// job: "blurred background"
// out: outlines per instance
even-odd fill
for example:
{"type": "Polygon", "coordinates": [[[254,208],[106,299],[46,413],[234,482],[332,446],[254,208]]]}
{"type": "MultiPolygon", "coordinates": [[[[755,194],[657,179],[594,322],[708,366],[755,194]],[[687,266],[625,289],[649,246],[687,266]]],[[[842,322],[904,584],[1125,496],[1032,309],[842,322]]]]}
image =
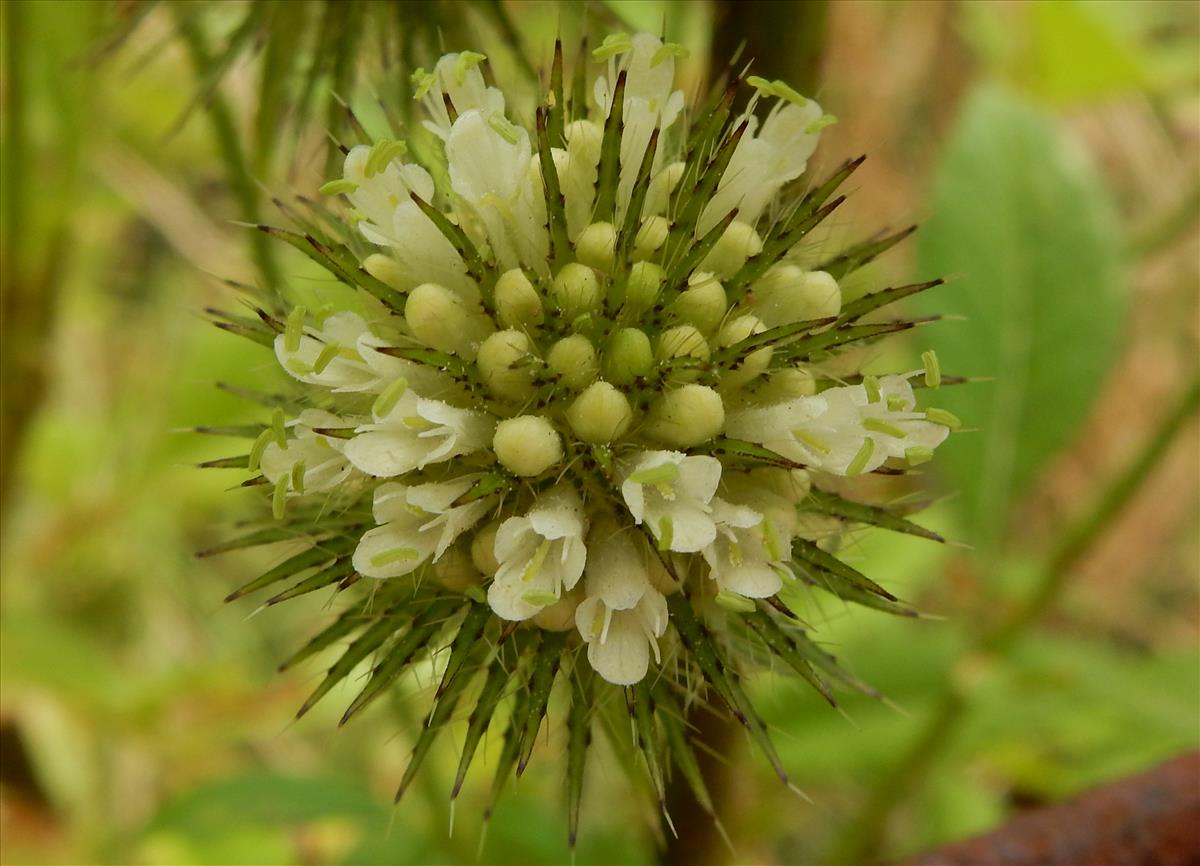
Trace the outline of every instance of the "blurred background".
{"type": "MultiPolygon", "coordinates": [[[[988,380],[946,392],[945,403],[973,427],[938,454],[923,522],[953,540],[946,545],[877,532],[846,539],[845,557],[933,618],[915,621],[829,604],[810,612],[818,636],[891,703],[846,695],[841,715],[797,681],[767,673],[753,684],[792,778],[813,802],[794,796],[748,748],[727,756],[725,821],[738,853],[712,852],[713,862],[785,864],[894,860],[1001,825],[1021,810],[1062,799],[1195,749],[1200,736],[1199,441],[1194,417],[1154,440],[1196,377],[1200,272],[1200,6],[1169,2],[888,3],[550,2],[7,2],[3,2],[3,396],[0,461],[3,532],[0,658],[0,859],[7,863],[284,864],[560,863],[568,860],[556,733],[481,833],[487,769],[474,770],[454,816],[446,800],[456,754],[443,742],[400,810],[390,805],[424,701],[415,681],[341,732],[336,698],[290,722],[322,667],[318,660],[280,676],[274,666],[307,637],[328,600],[314,596],[267,612],[220,601],[280,553],[194,556],[226,535],[251,501],[237,471],[195,469],[195,463],[238,453],[237,442],[190,432],[197,425],[236,425],[258,417],[236,389],[270,389],[272,357],[203,321],[204,306],[235,303],[225,280],[285,286],[289,297],[321,296],[330,286],[301,256],[234,222],[285,222],[278,205],[325,181],[327,132],[349,134],[338,94],[366,118],[380,93],[404,95],[409,71],[447,49],[478,48],[525,112],[557,31],[568,45],[616,29],[658,29],[690,49],[683,80],[694,89],[744,42],[757,74],[787,79],[839,118],[810,164],[817,174],[860,152],[869,155],[828,235],[831,246],[919,222],[916,236],[855,277],[847,294],[944,274],[952,279],[915,309],[953,317],[868,361],[903,370],[925,348],[937,348],[944,371],[988,380]]],[[[653,812],[614,768],[592,756],[578,863],[654,863],[653,812]]]]}

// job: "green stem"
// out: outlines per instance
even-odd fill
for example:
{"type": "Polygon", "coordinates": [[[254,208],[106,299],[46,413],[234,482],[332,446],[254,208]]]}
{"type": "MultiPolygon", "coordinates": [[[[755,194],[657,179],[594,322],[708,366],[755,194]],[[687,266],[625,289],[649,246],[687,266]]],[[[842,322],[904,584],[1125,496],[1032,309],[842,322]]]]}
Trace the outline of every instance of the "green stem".
{"type": "MultiPolygon", "coordinates": [[[[1069,527],[1044,564],[1032,595],[989,629],[983,631],[965,656],[1002,656],[1055,602],[1073,565],[1092,547],[1138,490],[1186,422],[1200,407],[1200,376],[1196,376],[1128,467],[1112,481],[1091,510],[1069,527]]],[[[887,822],[896,805],[921,783],[927,770],[950,743],[952,733],[970,709],[970,702],[954,677],[948,677],[922,730],[898,762],[875,787],[857,819],[846,826],[828,862],[860,864],[876,861],[883,843],[887,822]]]]}
{"type": "MultiPolygon", "coordinates": [[[[230,106],[219,92],[214,92],[208,102],[207,111],[221,158],[225,166],[230,186],[241,212],[241,217],[245,222],[259,223],[259,191],[251,174],[230,106]]],[[[177,4],[176,8],[179,31],[198,79],[202,78],[213,62],[202,30],[185,4],[177,4]]],[[[262,276],[273,290],[282,283],[270,238],[261,232],[253,232],[251,238],[253,256],[262,276]]]]}

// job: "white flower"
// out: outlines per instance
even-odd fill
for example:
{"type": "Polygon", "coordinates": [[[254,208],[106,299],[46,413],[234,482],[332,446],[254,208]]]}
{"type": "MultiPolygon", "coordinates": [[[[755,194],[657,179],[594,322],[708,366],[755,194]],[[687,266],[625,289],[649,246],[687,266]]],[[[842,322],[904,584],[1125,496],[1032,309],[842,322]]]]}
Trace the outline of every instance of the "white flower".
{"type": "Polygon", "coordinates": [[[646,523],[663,550],[694,553],[702,550],[714,541],[716,532],[709,504],[720,482],[721,464],[717,459],[706,456],[690,456],[674,451],[641,452],[630,464],[622,482],[621,491],[627,507],[638,524],[646,523]]]}
{"type": "Polygon", "coordinates": [[[533,158],[527,131],[511,124],[500,113],[487,117],[479,111],[466,111],[452,125],[445,145],[452,188],[486,231],[483,239],[489,242],[501,269],[506,270],[523,265],[546,273],[549,242],[545,226],[545,199],[532,164],[533,158]]]}
{"type": "Polygon", "coordinates": [[[739,210],[738,219],[752,225],[784,185],[802,174],[818,142],[822,110],[816,102],[802,99],[799,103],[780,99],[756,134],[757,119],[749,115],[749,127],[734,152],[713,197],[703,212],[697,227],[697,235],[701,236],[718,223],[735,207],[739,210]]]}
{"type": "Polygon", "coordinates": [[[446,139],[452,126],[445,102],[447,96],[459,116],[469,111],[478,111],[487,118],[505,112],[505,98],[500,90],[487,86],[479,67],[485,56],[474,51],[443,55],[436,64],[433,73],[417,72],[417,96],[421,98],[430,116],[430,120],[424,122],[424,126],[440,138],[446,139]]]}
{"type": "Polygon", "coordinates": [[[789,459],[838,475],[856,475],[876,469],[889,457],[911,457],[914,449],[921,452],[931,451],[944,441],[949,431],[947,427],[928,421],[924,413],[914,411],[915,399],[907,375],[890,375],[871,382],[871,390],[864,384],[831,388],[817,395],[799,398],[764,408],[748,409],[731,415],[726,424],[726,432],[731,436],[760,444],[789,459]]]}
{"type": "Polygon", "coordinates": [[[765,598],[773,595],[781,589],[782,581],[779,570],[790,558],[790,537],[785,545],[776,523],[749,507],[732,504],[715,497],[713,501],[713,515],[717,528],[717,538],[703,552],[711,576],[720,589],[750,598],[765,598]]]}
{"type": "Polygon", "coordinates": [[[294,327],[290,324],[287,332],[276,335],[274,342],[275,355],[280,364],[289,374],[303,382],[329,388],[336,392],[348,392],[370,390],[380,385],[380,377],[357,351],[360,338],[369,333],[367,324],[358,314],[342,312],[327,317],[319,327],[306,326],[300,333],[291,333],[294,327]]]}
{"type": "MultiPolygon", "coordinates": [[[[658,37],[648,33],[638,33],[629,40],[629,48],[622,54],[620,68],[627,72],[623,107],[623,126],[620,155],[620,176],[617,194],[617,218],[621,219],[627,206],[651,136],[655,128],[667,130],[680,115],[684,102],[683,91],[674,90],[674,58],[671,46],[665,46],[658,37]]],[[[617,69],[616,60],[610,59],[609,77],[598,77],[594,86],[594,97],[607,115],[611,107],[617,69]]],[[[662,163],[663,148],[656,155],[656,163],[662,163]]]]}
{"type": "Polygon", "coordinates": [[[262,473],[273,485],[286,477],[292,482],[290,491],[292,495],[328,491],[346,482],[355,471],[344,455],[346,440],[339,437],[319,434],[315,430],[353,429],[359,422],[355,420],[346,420],[323,410],[305,409],[291,425],[293,435],[282,448],[275,440],[268,443],[262,453],[259,466],[262,473]]]}
{"type": "Polygon", "coordinates": [[[577,608],[575,614],[576,627],[588,646],[588,662],[607,681],[620,685],[629,685],[640,681],[647,672],[652,649],[657,663],[660,659],[656,639],[665,632],[668,616],[665,598],[650,583],[646,557],[653,554],[636,540],[638,536],[605,525],[602,540],[595,542],[587,563],[585,589],[587,597],[577,608]]]}
{"type": "Polygon", "coordinates": [[[525,516],[508,518],[501,524],[495,540],[494,555],[500,564],[488,593],[489,604],[497,615],[507,620],[525,620],[559,600],[563,592],[572,590],[582,576],[587,556],[584,538],[587,526],[583,503],[572,489],[555,489],[541,496],[525,516]]]}
{"type": "Polygon", "coordinates": [[[457,507],[452,504],[470,490],[482,476],[474,473],[449,482],[424,484],[410,487],[397,483],[382,484],[375,491],[373,513],[378,526],[364,534],[353,556],[354,570],[365,576],[375,578],[392,578],[410,573],[431,558],[437,560],[461,533],[475,525],[491,506],[486,497],[457,507]]]}
{"type": "Polygon", "coordinates": [[[487,447],[490,443],[496,419],[482,413],[456,408],[440,401],[419,397],[411,389],[405,391],[382,416],[377,409],[372,423],[359,426],[345,449],[346,457],[361,471],[377,477],[393,477],[487,447]]]}

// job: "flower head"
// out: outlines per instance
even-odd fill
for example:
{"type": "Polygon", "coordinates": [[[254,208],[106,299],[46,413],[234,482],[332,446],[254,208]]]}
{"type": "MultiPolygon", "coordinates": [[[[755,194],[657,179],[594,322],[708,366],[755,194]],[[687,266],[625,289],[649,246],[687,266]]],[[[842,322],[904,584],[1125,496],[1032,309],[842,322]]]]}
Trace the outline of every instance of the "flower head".
{"type": "MultiPolygon", "coordinates": [[[[818,683],[808,657],[830,665],[789,616],[806,587],[880,609],[907,612],[890,593],[828,552],[821,539],[858,523],[911,527],[897,514],[849,500],[830,477],[903,472],[929,459],[958,420],[919,404],[913,381],[935,390],[943,380],[931,355],[917,373],[843,379],[850,364],[832,357],[917,323],[865,317],[935,282],[843,299],[839,280],[903,235],[827,258],[807,243],[812,231],[842,200],[831,197],[861,159],[814,182],[806,171],[829,115],[781,81],[723,82],[689,111],[674,74],[681,48],[641,34],[612,36],[574,63],[581,86],[567,99],[561,46],[556,51],[550,94],[528,128],[509,113],[503,93],[486,82],[480,53],[450,54],[412,80],[426,117],[410,132],[420,148],[391,138],[347,149],[342,174],[323,189],[345,197],[347,224],[340,242],[312,240],[305,248],[337,278],[361,291],[357,307],[235,320],[236,329],[272,348],[294,390],[255,441],[247,465],[274,487],[274,518],[314,537],[313,547],[244,589],[305,575],[277,600],[328,586],[344,593],[363,577],[372,589],[316,640],[320,647],[357,633],[336,678],[373,652],[380,660],[348,718],[415,660],[447,650],[438,702],[414,755],[419,758],[479,673],[487,671],[477,704],[489,713],[504,694],[516,694],[505,752],[523,768],[555,681],[570,682],[572,742],[584,743],[600,687],[628,687],[628,700],[673,703],[707,689],[747,721],[754,713],[731,675],[753,664],[741,650],[752,640],[818,683]],[[740,117],[731,109],[739,82],[755,88],[740,117]]],[[[665,734],[652,719],[639,744],[665,755],[665,734]]]]}

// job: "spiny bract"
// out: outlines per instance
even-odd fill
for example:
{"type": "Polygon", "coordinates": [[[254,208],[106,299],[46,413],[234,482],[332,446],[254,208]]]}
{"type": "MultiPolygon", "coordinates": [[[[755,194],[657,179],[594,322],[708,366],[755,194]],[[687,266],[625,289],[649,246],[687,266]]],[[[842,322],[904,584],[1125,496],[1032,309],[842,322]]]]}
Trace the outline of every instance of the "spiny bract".
{"type": "Polygon", "coordinates": [[[664,768],[676,767],[708,805],[682,715],[694,700],[716,700],[746,725],[780,770],[766,734],[738,682],[756,646],[776,656],[829,697],[826,679],[863,689],[808,637],[778,594],[794,581],[879,609],[911,614],[887,591],[834,556],[827,541],[849,524],[865,523],[936,538],[892,512],[842,499],[831,477],[904,470],[928,459],[958,421],[944,411],[918,408],[913,386],[939,386],[935,357],[914,373],[833,378],[833,354],[917,323],[862,319],[888,303],[937,283],[891,288],[844,304],[838,280],[908,233],[861,244],[821,264],[800,243],[843,200],[830,197],[862,160],[849,161],[821,184],[804,183],[806,164],[831,117],[783,83],[732,75],[690,110],[673,81],[678,46],[641,34],[611,36],[590,55],[598,74],[588,87],[588,55],[578,61],[567,99],[560,46],[532,131],[510,120],[502,92],[486,83],[477,53],[450,54],[412,82],[426,112],[420,162],[399,139],[345,149],[344,173],[322,190],[349,199],[347,242],[263,227],[301,249],[362,295],[358,310],[294,308],[285,316],[224,317],[220,324],[269,346],[298,387],[259,434],[246,460],[255,482],[272,485],[275,522],[220,550],[308,536],[312,545],[231,596],[301,577],[271,603],[323,588],[371,587],[287,664],[350,640],[301,713],[369,657],[375,667],[344,718],[357,713],[414,664],[433,657],[441,677],[436,704],[415,745],[402,793],[439,730],[465,705],[470,719],[454,794],[497,707],[511,705],[493,793],[526,764],[557,680],[569,695],[567,747],[572,839],[591,722],[627,706],[656,791],[662,797],[664,768]],[[625,687],[626,702],[596,700],[607,684],[625,687]],[[731,109],[740,85],[754,89],[743,113],[731,109]]]}

